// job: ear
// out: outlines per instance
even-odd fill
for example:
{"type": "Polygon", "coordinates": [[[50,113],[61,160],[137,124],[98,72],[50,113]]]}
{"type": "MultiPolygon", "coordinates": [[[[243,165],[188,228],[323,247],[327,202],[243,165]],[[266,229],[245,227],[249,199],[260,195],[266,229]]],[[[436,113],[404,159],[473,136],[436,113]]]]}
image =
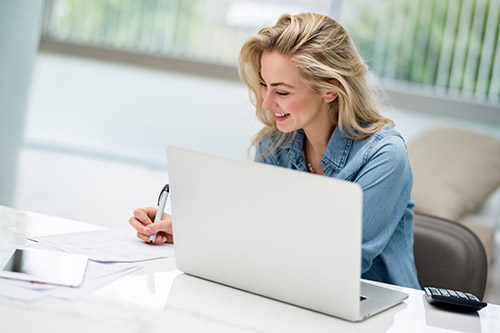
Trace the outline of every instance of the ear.
{"type": "Polygon", "coordinates": [[[332,91],[330,92],[325,93],[323,98],[326,103],[329,103],[333,101],[337,98],[338,94],[335,92],[332,91]]]}

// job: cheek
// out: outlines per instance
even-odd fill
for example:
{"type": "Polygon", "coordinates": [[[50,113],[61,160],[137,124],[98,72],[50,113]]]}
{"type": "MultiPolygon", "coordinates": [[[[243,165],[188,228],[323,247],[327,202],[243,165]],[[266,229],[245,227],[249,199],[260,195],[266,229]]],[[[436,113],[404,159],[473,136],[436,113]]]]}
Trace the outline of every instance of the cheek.
{"type": "Polygon", "coordinates": [[[283,108],[287,108],[288,109],[292,112],[298,115],[301,114],[306,114],[308,110],[312,105],[311,106],[311,101],[308,100],[303,98],[296,98],[292,99],[286,99],[288,100],[282,102],[281,104],[283,108]]]}
{"type": "Polygon", "coordinates": [[[324,106],[324,101],[322,96],[318,94],[309,94],[309,95],[301,100],[300,105],[299,107],[305,111],[303,112],[307,112],[312,114],[311,115],[315,114],[321,110],[324,106]]]}

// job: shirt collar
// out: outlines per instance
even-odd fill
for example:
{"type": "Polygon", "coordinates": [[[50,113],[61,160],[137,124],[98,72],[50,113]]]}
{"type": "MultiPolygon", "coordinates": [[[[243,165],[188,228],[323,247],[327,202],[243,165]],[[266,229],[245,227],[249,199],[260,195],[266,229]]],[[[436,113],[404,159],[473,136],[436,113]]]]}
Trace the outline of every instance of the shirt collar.
{"type": "MultiPolygon", "coordinates": [[[[353,143],[353,139],[348,138],[343,135],[338,126],[337,126],[331,136],[326,149],[323,154],[321,163],[322,169],[326,172],[330,167],[339,172],[344,168],[351,148],[353,143]]],[[[295,167],[300,170],[306,171],[305,160],[303,152],[303,147],[305,135],[304,131],[301,129],[296,132],[294,137],[287,146],[288,152],[288,158],[295,167]]]]}
{"type": "Polygon", "coordinates": [[[334,131],[330,139],[326,149],[322,157],[322,164],[323,170],[327,170],[324,168],[329,165],[333,167],[336,171],[340,172],[344,167],[347,161],[349,154],[351,148],[354,141],[353,139],[348,138],[343,135],[338,126],[337,126],[334,131]]]}

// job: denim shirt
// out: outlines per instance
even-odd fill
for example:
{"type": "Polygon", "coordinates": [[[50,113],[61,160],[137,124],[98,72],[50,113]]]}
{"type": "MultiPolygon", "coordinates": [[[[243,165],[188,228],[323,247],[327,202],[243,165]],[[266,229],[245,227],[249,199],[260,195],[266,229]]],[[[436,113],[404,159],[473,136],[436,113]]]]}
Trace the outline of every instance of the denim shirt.
{"type": "MultiPolygon", "coordinates": [[[[413,250],[414,204],[411,200],[411,192],[413,179],[404,140],[399,133],[389,127],[385,127],[366,139],[354,140],[343,136],[340,130],[336,127],[322,156],[321,166],[326,176],[359,183],[363,191],[362,263],[362,278],[408,287],[420,289],[414,262],[413,250]]],[[[265,138],[259,143],[255,157],[256,161],[306,172],[306,166],[303,152],[304,132],[300,129],[289,144],[279,148],[266,157],[272,143],[272,137],[265,138]]]]}

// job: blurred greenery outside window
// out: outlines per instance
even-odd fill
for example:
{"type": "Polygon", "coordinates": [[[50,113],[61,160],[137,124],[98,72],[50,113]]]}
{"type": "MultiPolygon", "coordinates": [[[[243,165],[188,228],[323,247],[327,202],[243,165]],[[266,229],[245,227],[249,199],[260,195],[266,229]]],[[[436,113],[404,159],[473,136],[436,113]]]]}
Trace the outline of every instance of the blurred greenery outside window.
{"type": "Polygon", "coordinates": [[[245,39],[263,27],[273,25],[280,14],[310,11],[328,15],[338,20],[349,30],[370,67],[385,84],[394,84],[451,98],[460,98],[496,106],[500,105],[500,1],[496,0],[312,0],[306,1],[290,0],[52,0],[47,0],[47,7],[43,38],[54,41],[130,51],[135,53],[156,54],[174,58],[181,58],[203,63],[236,66],[239,50],[245,39]]]}

